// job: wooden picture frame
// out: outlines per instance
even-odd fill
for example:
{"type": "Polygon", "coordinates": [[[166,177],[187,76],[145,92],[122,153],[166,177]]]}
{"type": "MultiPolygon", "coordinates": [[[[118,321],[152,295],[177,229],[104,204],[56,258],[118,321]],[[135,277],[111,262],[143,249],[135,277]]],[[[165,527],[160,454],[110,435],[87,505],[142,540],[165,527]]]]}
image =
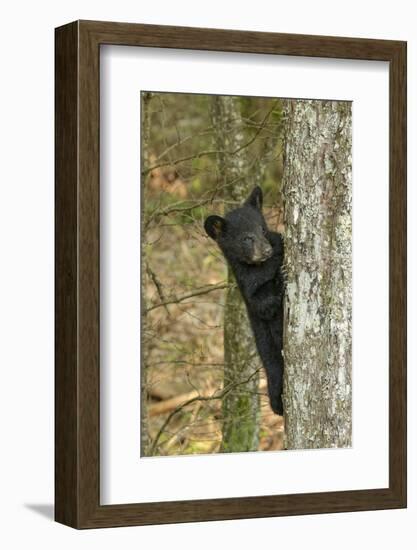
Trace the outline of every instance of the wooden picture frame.
{"type": "Polygon", "coordinates": [[[56,29],[56,270],[56,282],[55,459],[55,521],[77,528],[90,528],[200,521],[399,508],[406,507],[406,42],[269,33],[86,21],[77,21],[56,29]],[[385,61],[389,62],[389,156],[389,488],[377,489],[236,498],[113,505],[100,505],[99,490],[100,485],[99,450],[100,441],[99,268],[99,66],[100,46],[106,44],[330,58],[385,61]]]}

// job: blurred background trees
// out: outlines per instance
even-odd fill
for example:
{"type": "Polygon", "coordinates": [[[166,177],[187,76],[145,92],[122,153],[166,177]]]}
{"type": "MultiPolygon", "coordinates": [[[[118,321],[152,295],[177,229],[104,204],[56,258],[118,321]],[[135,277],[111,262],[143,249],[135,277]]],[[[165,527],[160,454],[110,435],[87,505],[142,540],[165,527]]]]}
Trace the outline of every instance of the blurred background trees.
{"type": "MultiPolygon", "coordinates": [[[[221,451],[226,452],[257,450],[259,441],[259,374],[261,367],[245,305],[230,269],[228,269],[228,285],[226,292],[224,311],[224,359],[223,386],[231,389],[222,399],[222,438],[221,451]]],[[[217,179],[222,179],[224,186],[223,196],[233,204],[242,204],[249,194],[253,185],[251,179],[249,158],[246,152],[245,142],[239,98],[228,96],[213,96],[211,100],[212,116],[217,154],[217,179]]]]}
{"type": "Polygon", "coordinates": [[[282,419],[272,413],[266,393],[266,382],[256,353],[243,304],[223,258],[216,246],[204,233],[203,222],[208,213],[223,213],[241,204],[254,185],[261,184],[265,195],[265,212],[270,228],[282,230],[283,212],[280,190],[282,175],[282,103],[277,99],[143,92],[142,97],[141,151],[142,159],[142,385],[141,427],[142,455],[166,455],[278,449],[282,447],[282,419]]]}

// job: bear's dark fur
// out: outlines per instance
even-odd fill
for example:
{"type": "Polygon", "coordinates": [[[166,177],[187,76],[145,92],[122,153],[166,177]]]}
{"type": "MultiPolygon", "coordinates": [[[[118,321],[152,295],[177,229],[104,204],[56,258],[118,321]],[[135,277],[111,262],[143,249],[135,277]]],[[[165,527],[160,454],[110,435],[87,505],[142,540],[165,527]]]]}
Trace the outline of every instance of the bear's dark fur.
{"type": "Polygon", "coordinates": [[[283,368],[282,344],[284,280],[282,271],[284,251],[282,236],[278,233],[269,231],[262,213],[262,190],[256,186],[243,206],[227,213],[225,218],[214,215],[207,217],[204,226],[207,234],[216,241],[233,272],[246,305],[257,348],[267,375],[268,389],[271,407],[276,414],[283,415],[282,390],[283,368]]]}

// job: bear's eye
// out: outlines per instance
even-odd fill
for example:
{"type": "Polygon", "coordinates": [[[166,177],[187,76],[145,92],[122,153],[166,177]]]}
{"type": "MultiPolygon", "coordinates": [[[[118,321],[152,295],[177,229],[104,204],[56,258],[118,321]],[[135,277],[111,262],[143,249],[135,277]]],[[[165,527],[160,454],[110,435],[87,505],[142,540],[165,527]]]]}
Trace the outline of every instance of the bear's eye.
{"type": "Polygon", "coordinates": [[[265,227],[263,227],[262,230],[263,235],[266,236],[267,232],[267,228],[265,227]]]}

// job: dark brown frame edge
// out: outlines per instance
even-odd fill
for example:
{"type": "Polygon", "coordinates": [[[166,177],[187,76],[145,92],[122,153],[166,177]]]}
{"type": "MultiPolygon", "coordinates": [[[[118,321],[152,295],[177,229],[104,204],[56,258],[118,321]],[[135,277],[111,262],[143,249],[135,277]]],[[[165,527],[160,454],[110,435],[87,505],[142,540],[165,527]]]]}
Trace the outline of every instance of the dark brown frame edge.
{"type": "Polygon", "coordinates": [[[86,21],[77,21],[56,29],[56,101],[56,300],[55,435],[56,439],[55,482],[55,521],[77,528],[89,528],[323,513],[400,508],[406,507],[406,42],[394,41],[269,33],[86,21]],[[99,52],[101,44],[110,44],[203,50],[387,61],[389,65],[390,91],[390,171],[389,344],[389,402],[390,412],[389,435],[389,488],[321,493],[116,505],[100,505],[99,498],[99,52]]]}

